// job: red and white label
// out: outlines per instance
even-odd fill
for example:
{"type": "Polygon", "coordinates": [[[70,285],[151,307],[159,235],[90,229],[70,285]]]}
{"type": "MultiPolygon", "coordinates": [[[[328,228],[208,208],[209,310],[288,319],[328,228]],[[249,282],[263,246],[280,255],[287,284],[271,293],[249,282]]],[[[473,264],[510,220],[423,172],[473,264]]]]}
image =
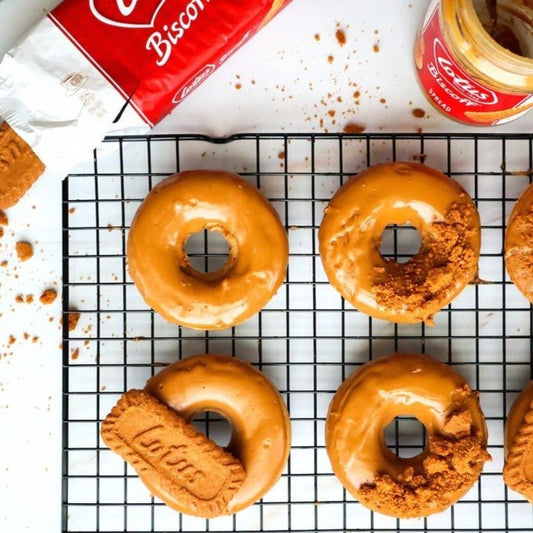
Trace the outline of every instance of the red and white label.
{"type": "Polygon", "coordinates": [[[442,30],[440,1],[436,1],[431,6],[416,47],[415,58],[420,82],[430,100],[445,114],[455,119],[469,124],[482,125],[495,125],[513,120],[529,109],[528,103],[533,101],[533,95],[525,93],[506,92],[488,87],[468,74],[453,56],[446,44],[442,30]]]}
{"type": "Polygon", "coordinates": [[[258,30],[274,5],[275,0],[65,0],[47,16],[106,77],[149,125],[157,123],[221,64],[221,58],[226,59],[258,30]]]}

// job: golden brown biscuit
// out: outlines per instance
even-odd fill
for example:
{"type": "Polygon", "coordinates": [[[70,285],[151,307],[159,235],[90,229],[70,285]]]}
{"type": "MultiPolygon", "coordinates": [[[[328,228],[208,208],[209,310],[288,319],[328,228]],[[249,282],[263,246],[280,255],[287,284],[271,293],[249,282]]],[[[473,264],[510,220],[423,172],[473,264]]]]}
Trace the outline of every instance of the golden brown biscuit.
{"type": "Polygon", "coordinates": [[[197,432],[194,427],[169,408],[144,391],[130,390],[123,395],[102,424],[101,435],[107,445],[132,465],[145,485],[158,497],[175,510],[188,514],[209,518],[223,514],[228,503],[244,481],[245,473],[241,463],[204,435],[197,432]]]}
{"type": "Polygon", "coordinates": [[[510,488],[523,495],[529,502],[533,504],[533,380],[521,393],[511,407],[507,418],[505,430],[505,463],[503,471],[504,481],[510,488]]]}
{"type": "Polygon", "coordinates": [[[45,166],[35,154],[27,143],[17,135],[13,129],[5,122],[0,125],[0,209],[6,209],[16,204],[20,199],[45,170],[45,166]]]}

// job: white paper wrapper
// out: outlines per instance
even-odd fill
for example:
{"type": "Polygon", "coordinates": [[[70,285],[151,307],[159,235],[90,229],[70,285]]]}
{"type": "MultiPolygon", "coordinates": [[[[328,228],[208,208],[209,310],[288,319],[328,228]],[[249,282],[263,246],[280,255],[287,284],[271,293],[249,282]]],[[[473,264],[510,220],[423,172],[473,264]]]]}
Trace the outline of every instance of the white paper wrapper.
{"type": "Polygon", "coordinates": [[[0,115],[32,148],[35,153],[47,167],[47,174],[53,173],[62,177],[80,161],[86,159],[107,133],[115,129],[127,130],[131,128],[134,133],[146,132],[149,128],[136,113],[130,111],[123,114],[119,123],[113,123],[125,104],[125,99],[114,87],[85,57],[49,19],[45,18],[39,23],[5,56],[0,64],[0,115]]]}

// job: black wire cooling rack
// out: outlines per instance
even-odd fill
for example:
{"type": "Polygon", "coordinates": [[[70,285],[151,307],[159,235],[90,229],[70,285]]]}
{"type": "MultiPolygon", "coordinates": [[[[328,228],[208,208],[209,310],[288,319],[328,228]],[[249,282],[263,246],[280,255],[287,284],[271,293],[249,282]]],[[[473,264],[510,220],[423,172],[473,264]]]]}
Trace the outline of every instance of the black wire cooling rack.
{"type": "MultiPolygon", "coordinates": [[[[512,401],[533,375],[531,356],[533,309],[507,279],[502,254],[505,222],[517,198],[532,180],[533,135],[338,134],[247,134],[219,140],[194,135],[108,138],[94,153],[94,159],[66,179],[63,190],[63,278],[64,310],[63,381],[63,531],[119,532],[206,531],[328,531],[533,532],[533,507],[503,484],[503,423],[512,401]],[[99,437],[99,424],[125,390],[142,386],[160,368],[182,357],[208,352],[234,355],[259,367],[281,391],[291,414],[293,437],[291,455],[284,475],[263,500],[236,515],[207,520],[180,515],[152,498],[130,467],[106,448],[99,437]],[[490,434],[489,448],[493,461],[487,464],[479,482],[450,510],[421,520],[398,520],[368,511],[347,494],[331,471],[324,445],[324,425],[329,403],[341,382],[360,364],[393,351],[425,352],[453,366],[479,391],[490,434]],[[435,326],[397,325],[373,319],[350,308],[327,282],[319,257],[316,236],[324,207],[345,178],[373,164],[393,160],[422,160],[458,180],[476,200],[483,224],[480,283],[469,285],[453,303],[436,315],[435,326]],[[274,205],[288,231],[291,252],[286,282],[263,311],[240,326],[223,332],[198,332],[168,324],[144,304],[128,276],[125,255],[127,234],[133,215],[151,187],[169,174],[194,167],[234,170],[258,186],[274,205]],[[69,332],[68,316],[80,312],[78,327],[69,332]]],[[[411,419],[397,419],[386,430],[387,444],[402,457],[421,452],[425,436],[419,424],[411,419]]],[[[381,253],[405,260],[417,250],[416,233],[400,226],[386,229],[381,253]]],[[[210,269],[224,258],[224,245],[210,234],[197,237],[187,250],[198,268],[210,269]]],[[[219,417],[207,415],[196,423],[220,442],[229,432],[219,417]]]]}

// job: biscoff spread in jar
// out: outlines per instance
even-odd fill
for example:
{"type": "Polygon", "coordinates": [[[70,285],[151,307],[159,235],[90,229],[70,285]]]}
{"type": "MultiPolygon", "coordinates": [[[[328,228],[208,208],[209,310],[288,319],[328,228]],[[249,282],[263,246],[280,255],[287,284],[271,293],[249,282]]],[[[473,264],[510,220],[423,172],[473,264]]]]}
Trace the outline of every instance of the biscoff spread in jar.
{"type": "Polygon", "coordinates": [[[414,53],[416,69],[421,87],[432,104],[448,117],[470,125],[495,125],[504,123],[519,117],[533,107],[533,0],[432,0],[422,27],[417,36],[414,53]]]}

